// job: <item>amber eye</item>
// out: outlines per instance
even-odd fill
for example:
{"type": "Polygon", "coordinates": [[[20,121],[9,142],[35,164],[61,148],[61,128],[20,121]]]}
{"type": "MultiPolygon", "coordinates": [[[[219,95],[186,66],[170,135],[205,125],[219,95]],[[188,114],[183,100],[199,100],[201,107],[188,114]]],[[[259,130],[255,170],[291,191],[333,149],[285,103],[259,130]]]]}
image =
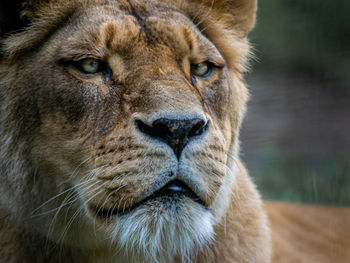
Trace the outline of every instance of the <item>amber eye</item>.
{"type": "Polygon", "coordinates": [[[97,73],[101,71],[101,67],[102,63],[100,60],[92,58],[87,58],[76,62],[75,65],[77,69],[86,74],[93,74],[97,73]]]}
{"type": "Polygon", "coordinates": [[[213,64],[207,61],[197,64],[192,64],[191,67],[191,74],[198,77],[204,78],[210,76],[211,72],[212,74],[213,64]]]}

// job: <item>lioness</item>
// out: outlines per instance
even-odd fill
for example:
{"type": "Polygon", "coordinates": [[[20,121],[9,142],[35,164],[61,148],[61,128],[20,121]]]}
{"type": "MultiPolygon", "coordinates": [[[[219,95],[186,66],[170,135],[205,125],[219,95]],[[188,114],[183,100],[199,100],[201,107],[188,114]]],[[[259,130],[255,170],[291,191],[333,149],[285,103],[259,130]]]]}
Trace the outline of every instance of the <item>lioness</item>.
{"type": "Polygon", "coordinates": [[[249,48],[246,37],[255,22],[256,0],[55,0],[29,0],[22,3],[14,1],[1,1],[0,25],[2,38],[0,70],[0,170],[1,174],[0,195],[0,262],[7,262],[262,262],[271,262],[271,244],[269,226],[261,199],[239,158],[239,131],[248,95],[242,77],[249,48]],[[18,14],[18,5],[23,7],[22,19],[18,14]]]}

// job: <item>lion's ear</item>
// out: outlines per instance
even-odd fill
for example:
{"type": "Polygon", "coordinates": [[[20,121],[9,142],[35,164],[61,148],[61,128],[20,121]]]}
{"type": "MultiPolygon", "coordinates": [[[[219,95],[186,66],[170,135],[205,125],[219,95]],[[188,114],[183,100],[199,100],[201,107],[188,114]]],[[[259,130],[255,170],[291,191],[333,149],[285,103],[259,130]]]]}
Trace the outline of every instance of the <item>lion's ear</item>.
{"type": "Polygon", "coordinates": [[[192,8],[192,13],[194,13],[194,17],[198,17],[197,13],[201,13],[211,17],[214,21],[223,24],[224,27],[228,29],[230,28],[235,30],[236,34],[244,38],[253,27],[255,23],[256,14],[257,6],[257,0],[194,0],[190,1],[192,8]]]}
{"type": "Polygon", "coordinates": [[[0,38],[5,37],[10,33],[19,31],[25,27],[30,23],[34,17],[37,10],[45,3],[49,2],[51,0],[0,0],[0,38]]]}
{"type": "Polygon", "coordinates": [[[28,20],[23,16],[23,12],[25,3],[25,1],[17,0],[1,0],[0,3],[0,38],[5,36],[10,33],[13,32],[20,30],[23,28],[28,24],[28,20]]]}
{"type": "Polygon", "coordinates": [[[229,0],[225,2],[222,8],[223,12],[227,11],[227,14],[223,14],[228,16],[228,22],[232,24],[232,26],[236,28],[245,37],[255,24],[256,15],[257,7],[257,0],[229,0]]]}

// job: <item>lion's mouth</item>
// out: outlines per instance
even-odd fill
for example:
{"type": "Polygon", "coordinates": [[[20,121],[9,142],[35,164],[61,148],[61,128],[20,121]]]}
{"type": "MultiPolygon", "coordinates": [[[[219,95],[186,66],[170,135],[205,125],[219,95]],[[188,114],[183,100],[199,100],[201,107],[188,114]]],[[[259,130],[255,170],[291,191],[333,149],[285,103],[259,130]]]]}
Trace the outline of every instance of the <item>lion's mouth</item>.
{"type": "Polygon", "coordinates": [[[155,200],[163,202],[175,201],[180,199],[186,197],[203,206],[206,207],[204,203],[186,184],[179,180],[173,180],[160,189],[156,191],[152,194],[144,199],[127,208],[119,209],[116,208],[112,209],[108,209],[101,207],[90,205],[90,209],[97,217],[106,219],[116,215],[120,216],[124,215],[149,202],[155,200]]]}

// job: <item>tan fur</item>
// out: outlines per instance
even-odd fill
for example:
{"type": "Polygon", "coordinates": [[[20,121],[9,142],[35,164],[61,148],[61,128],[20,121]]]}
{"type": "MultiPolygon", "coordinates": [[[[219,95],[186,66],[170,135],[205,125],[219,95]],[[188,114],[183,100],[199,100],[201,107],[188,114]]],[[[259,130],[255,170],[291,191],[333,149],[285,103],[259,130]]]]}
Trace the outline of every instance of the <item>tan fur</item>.
{"type": "Polygon", "coordinates": [[[350,262],[350,226],[349,222],[350,216],[350,209],[346,208],[339,208],[323,206],[299,205],[293,204],[266,202],[265,207],[269,217],[272,230],[273,246],[274,253],[273,262],[286,263],[298,262],[305,263],[324,263],[335,262],[343,263],[350,262]]]}
{"type": "Polygon", "coordinates": [[[271,262],[271,244],[269,226],[260,197],[239,158],[239,130],[245,110],[248,93],[243,80],[249,48],[246,37],[255,22],[256,0],[201,0],[187,1],[153,0],[149,1],[133,0],[31,0],[24,3],[24,14],[31,24],[22,31],[8,35],[3,31],[2,56],[0,64],[0,171],[1,175],[0,196],[0,258],[6,262],[224,262],[271,262]],[[178,158],[166,143],[144,134],[137,124],[140,120],[148,125],[158,118],[205,119],[209,125],[204,134],[189,143],[178,158]],[[122,213],[174,179],[180,180],[189,186],[201,200],[202,205],[186,197],[167,203],[151,200],[124,214],[122,213]],[[110,76],[102,72],[92,75],[84,75],[72,65],[83,58],[96,58],[109,65],[112,71],[110,76]],[[191,77],[191,66],[208,60],[215,64],[212,74],[208,78],[191,77]],[[120,211],[117,215],[97,216],[101,210],[120,211]]]}

